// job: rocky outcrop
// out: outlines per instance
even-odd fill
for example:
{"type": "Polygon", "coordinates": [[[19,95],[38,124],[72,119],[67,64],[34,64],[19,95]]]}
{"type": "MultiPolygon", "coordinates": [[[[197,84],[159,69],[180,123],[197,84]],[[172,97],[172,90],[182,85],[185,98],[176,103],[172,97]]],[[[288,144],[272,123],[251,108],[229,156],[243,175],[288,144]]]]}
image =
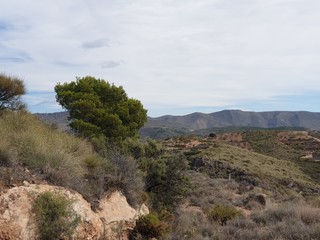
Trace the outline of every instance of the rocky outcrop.
{"type": "Polygon", "coordinates": [[[26,183],[25,186],[15,187],[10,189],[5,193],[0,196],[0,240],[16,240],[20,239],[27,240],[36,239],[36,231],[37,227],[32,212],[32,203],[40,193],[48,191],[58,193],[73,201],[72,207],[81,219],[81,224],[77,227],[74,239],[92,240],[99,239],[128,239],[128,234],[135,225],[135,220],[140,216],[148,213],[148,208],[143,204],[139,210],[133,209],[127,202],[126,198],[119,192],[115,192],[101,199],[97,212],[92,210],[89,203],[78,193],[64,188],[55,186],[30,184],[26,183]]]}

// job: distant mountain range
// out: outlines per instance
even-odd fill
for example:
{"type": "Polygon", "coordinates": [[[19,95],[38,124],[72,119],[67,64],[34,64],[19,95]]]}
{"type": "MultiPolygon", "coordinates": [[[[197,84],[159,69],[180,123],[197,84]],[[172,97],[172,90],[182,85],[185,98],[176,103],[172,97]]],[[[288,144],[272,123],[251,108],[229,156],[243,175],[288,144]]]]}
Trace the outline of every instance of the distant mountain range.
{"type": "MultiPolygon", "coordinates": [[[[140,134],[144,137],[149,137],[157,139],[193,133],[198,134],[206,134],[211,131],[217,131],[217,129],[228,128],[302,128],[320,131],[320,113],[301,111],[281,111],[259,112],[253,112],[237,110],[225,110],[208,114],[202,113],[194,113],[182,116],[175,116],[169,115],[153,118],[148,116],[148,120],[145,126],[140,130],[140,134]]],[[[60,128],[66,129],[68,118],[68,112],[57,112],[59,113],[41,114],[35,114],[41,119],[49,123],[55,124],[60,128]]]]}
{"type": "Polygon", "coordinates": [[[145,127],[159,127],[182,128],[190,130],[196,130],[212,128],[239,127],[273,128],[286,127],[301,127],[316,130],[320,130],[320,113],[309,112],[305,111],[281,111],[259,112],[253,112],[237,110],[225,110],[208,114],[200,113],[194,113],[182,116],[174,116],[168,115],[155,118],[149,118],[145,127]]]}

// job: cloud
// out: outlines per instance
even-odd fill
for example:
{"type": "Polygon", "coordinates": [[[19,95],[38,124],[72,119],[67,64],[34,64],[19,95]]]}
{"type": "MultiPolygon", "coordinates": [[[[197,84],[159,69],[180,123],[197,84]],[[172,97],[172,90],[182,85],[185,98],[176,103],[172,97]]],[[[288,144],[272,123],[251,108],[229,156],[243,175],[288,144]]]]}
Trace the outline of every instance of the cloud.
{"type": "Polygon", "coordinates": [[[29,57],[18,57],[20,56],[15,57],[11,57],[7,56],[8,57],[0,57],[0,62],[11,63],[24,63],[29,61],[32,59],[29,57]]]}
{"type": "Polygon", "coordinates": [[[101,67],[104,68],[114,68],[120,65],[122,63],[119,61],[114,61],[110,60],[112,61],[105,61],[101,62],[101,67]]]}
{"type": "Polygon", "coordinates": [[[0,19],[0,31],[3,32],[1,31],[6,31],[10,29],[11,29],[11,25],[4,21],[1,21],[0,19]]]}
{"type": "Polygon", "coordinates": [[[0,63],[24,63],[29,62],[33,60],[31,56],[27,53],[21,50],[13,48],[9,46],[3,45],[0,42],[0,63]]]}
{"type": "Polygon", "coordinates": [[[320,56],[320,37],[319,28],[320,16],[317,11],[320,7],[320,1],[314,0],[297,1],[283,0],[229,0],[212,0],[194,1],[190,0],[160,1],[136,0],[108,1],[94,0],[89,3],[85,1],[64,0],[36,2],[29,0],[22,1],[12,0],[2,3],[1,8],[2,14],[0,22],[0,66],[1,70],[24,78],[29,90],[52,91],[55,83],[75,80],[76,76],[91,75],[108,80],[124,87],[130,97],[139,98],[156,116],[156,112],[175,111],[179,109],[220,109],[233,107],[260,110],[273,105],[275,98],[284,110],[288,102],[280,99],[289,99],[299,106],[298,99],[306,98],[310,90],[320,94],[319,68],[320,56]]]}
{"type": "Polygon", "coordinates": [[[55,65],[61,67],[75,68],[84,67],[85,65],[86,64],[82,64],[74,62],[69,62],[61,60],[57,60],[52,63],[55,65]]]}
{"type": "Polygon", "coordinates": [[[83,42],[82,45],[83,48],[98,48],[107,47],[111,46],[109,44],[109,40],[107,39],[97,39],[99,40],[89,41],[83,42]]]}

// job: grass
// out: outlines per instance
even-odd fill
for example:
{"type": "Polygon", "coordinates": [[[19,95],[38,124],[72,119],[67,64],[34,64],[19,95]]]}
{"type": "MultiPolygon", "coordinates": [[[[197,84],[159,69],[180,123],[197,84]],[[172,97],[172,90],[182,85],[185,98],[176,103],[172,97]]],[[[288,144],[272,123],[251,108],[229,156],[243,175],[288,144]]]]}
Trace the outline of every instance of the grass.
{"type": "Polygon", "coordinates": [[[260,181],[260,183],[264,182],[268,182],[270,184],[284,184],[293,182],[299,185],[312,188],[320,185],[315,183],[309,175],[305,174],[295,162],[288,160],[279,159],[271,157],[244,149],[220,142],[216,143],[216,147],[204,150],[199,155],[212,161],[217,160],[230,164],[232,167],[237,168],[251,175],[260,181]]]}
{"type": "MultiPolygon", "coordinates": [[[[308,143],[315,140],[311,139],[298,140],[294,138],[297,137],[304,132],[297,132],[288,133],[290,139],[289,139],[287,144],[279,141],[279,137],[278,134],[282,131],[268,130],[270,131],[263,130],[265,131],[248,131],[243,134],[244,141],[249,142],[254,151],[262,154],[268,156],[273,157],[279,159],[288,160],[293,163],[306,175],[310,177],[313,182],[317,184],[320,180],[319,173],[320,169],[320,165],[316,162],[303,160],[301,157],[309,153],[308,143]]],[[[318,136],[313,131],[308,134],[313,137],[318,136]]],[[[314,150],[318,151],[319,145],[317,146],[313,146],[314,150]]]]}
{"type": "Polygon", "coordinates": [[[17,112],[9,112],[0,117],[0,133],[1,137],[0,142],[0,151],[6,153],[6,157],[8,162],[19,164],[23,164],[30,168],[35,170],[40,174],[42,174],[52,182],[56,184],[65,186],[72,187],[78,184],[76,181],[84,177],[85,171],[83,164],[84,159],[94,154],[89,143],[83,140],[53,129],[39,121],[35,116],[23,111],[17,112]]]}
{"type": "MultiPolygon", "coordinates": [[[[116,154],[106,156],[102,156],[96,153],[90,143],[84,139],[72,135],[68,133],[59,131],[50,125],[45,124],[31,114],[25,111],[18,111],[16,112],[6,112],[1,115],[0,120],[0,167],[10,167],[13,169],[18,169],[14,166],[21,166],[26,167],[40,179],[45,180],[51,184],[62,186],[75,190],[82,194],[86,199],[93,203],[109,191],[120,190],[127,196],[130,203],[140,202],[138,194],[142,191],[143,183],[140,183],[141,177],[139,177],[134,161],[122,155],[116,154]]],[[[9,178],[12,176],[0,174],[0,178],[9,178]]],[[[5,179],[2,179],[3,182],[9,182],[5,179]]]]}

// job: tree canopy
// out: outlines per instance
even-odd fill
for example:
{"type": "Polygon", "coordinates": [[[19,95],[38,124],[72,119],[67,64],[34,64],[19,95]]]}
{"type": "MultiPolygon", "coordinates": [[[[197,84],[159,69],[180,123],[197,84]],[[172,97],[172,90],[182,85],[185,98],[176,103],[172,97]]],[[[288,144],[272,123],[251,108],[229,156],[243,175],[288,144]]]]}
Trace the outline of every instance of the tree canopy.
{"type": "Polygon", "coordinates": [[[70,122],[70,127],[78,133],[87,137],[90,137],[102,134],[108,138],[124,138],[137,136],[139,129],[143,126],[147,119],[147,112],[139,100],[129,98],[121,85],[118,87],[113,84],[111,84],[102,79],[97,79],[91,76],[87,76],[82,78],[76,78],[76,81],[62,84],[58,83],[55,87],[56,99],[61,106],[69,111],[71,123],[70,122]]]}
{"type": "Polygon", "coordinates": [[[25,94],[25,89],[24,82],[21,80],[15,77],[9,76],[3,73],[0,73],[0,111],[3,110],[7,109],[12,110],[18,110],[24,107],[24,105],[21,101],[21,95],[25,94]]]}

